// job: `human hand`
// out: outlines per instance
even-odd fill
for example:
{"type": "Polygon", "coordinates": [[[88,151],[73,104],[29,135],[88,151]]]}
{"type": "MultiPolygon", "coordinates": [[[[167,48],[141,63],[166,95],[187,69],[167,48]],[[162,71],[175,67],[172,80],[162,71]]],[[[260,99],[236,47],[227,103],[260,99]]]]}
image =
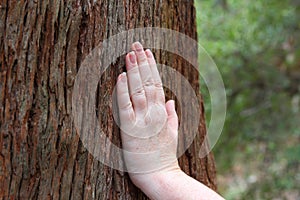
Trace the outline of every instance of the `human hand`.
{"type": "Polygon", "coordinates": [[[131,178],[134,182],[138,182],[146,174],[153,173],[159,170],[163,170],[167,171],[179,169],[176,154],[177,148],[178,120],[173,99],[165,103],[165,97],[160,76],[156,64],[153,54],[150,50],[144,51],[143,47],[138,41],[131,46],[133,51],[127,54],[126,59],[126,64],[127,74],[123,73],[118,77],[117,88],[117,97],[119,109],[122,142],[125,162],[126,166],[131,178]]]}

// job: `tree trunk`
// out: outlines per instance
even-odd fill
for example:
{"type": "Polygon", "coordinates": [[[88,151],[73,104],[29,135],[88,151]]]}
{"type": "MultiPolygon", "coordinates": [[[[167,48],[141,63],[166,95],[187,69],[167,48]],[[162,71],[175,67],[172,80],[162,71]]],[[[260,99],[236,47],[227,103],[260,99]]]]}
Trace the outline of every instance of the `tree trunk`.
{"type": "MultiPolygon", "coordinates": [[[[196,39],[195,11],[193,1],[185,0],[136,0],[111,1],[107,0],[45,0],[39,1],[27,0],[0,0],[0,161],[0,199],[148,199],[130,181],[127,174],[110,168],[95,159],[84,147],[75,129],[72,114],[72,93],[75,77],[84,58],[102,41],[119,32],[139,27],[162,27],[176,30],[196,39]]],[[[154,50],[155,55],[159,62],[171,66],[186,77],[196,91],[201,103],[201,115],[199,131],[193,143],[186,152],[179,160],[182,168],[185,172],[212,188],[216,189],[214,158],[211,154],[204,158],[199,158],[198,152],[206,134],[202,101],[200,97],[198,75],[188,62],[177,56],[167,52],[154,50]]],[[[118,74],[123,71],[124,61],[124,55],[105,72],[101,79],[102,84],[98,91],[98,96],[103,100],[97,101],[101,123],[101,127],[107,130],[107,137],[115,144],[120,144],[119,130],[112,119],[111,100],[110,95],[114,87],[118,74]]],[[[174,98],[172,93],[167,90],[167,98],[174,98]]]]}

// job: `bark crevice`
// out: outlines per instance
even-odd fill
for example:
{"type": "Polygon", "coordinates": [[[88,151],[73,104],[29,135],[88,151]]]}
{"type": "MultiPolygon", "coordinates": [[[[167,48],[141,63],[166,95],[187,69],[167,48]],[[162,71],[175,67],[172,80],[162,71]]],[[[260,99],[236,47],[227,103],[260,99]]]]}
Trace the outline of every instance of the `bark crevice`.
{"type": "MultiPolygon", "coordinates": [[[[7,0],[0,3],[0,11],[0,151],[0,199],[106,199],[147,199],[147,197],[130,182],[128,175],[105,166],[95,159],[87,151],[80,140],[73,123],[72,110],[72,94],[75,77],[84,58],[101,42],[111,36],[130,29],[144,27],[158,27],[169,28],[186,34],[196,40],[195,10],[192,1],[166,0],[153,0],[149,1],[139,0],[108,1],[104,0],[99,1],[79,0],[27,1],[7,0]]],[[[107,132],[107,137],[116,145],[121,146],[119,130],[112,117],[111,94],[119,73],[125,70],[123,56],[112,63],[101,78],[96,103],[100,127],[107,132]]],[[[203,141],[206,131],[203,112],[199,127],[199,133],[190,148],[179,160],[181,167],[195,178],[215,189],[215,169],[212,155],[203,159],[198,158],[198,151],[203,141]]],[[[195,90],[199,91],[198,77],[187,63],[177,56],[164,51],[152,49],[159,63],[171,66],[179,72],[188,80],[195,90]]],[[[117,41],[117,46],[130,45],[123,41],[117,41]]],[[[167,92],[167,99],[175,98],[171,92],[167,92]]],[[[108,157],[114,156],[111,151],[106,153],[108,157]]],[[[160,44],[162,49],[166,44],[160,44]]]]}

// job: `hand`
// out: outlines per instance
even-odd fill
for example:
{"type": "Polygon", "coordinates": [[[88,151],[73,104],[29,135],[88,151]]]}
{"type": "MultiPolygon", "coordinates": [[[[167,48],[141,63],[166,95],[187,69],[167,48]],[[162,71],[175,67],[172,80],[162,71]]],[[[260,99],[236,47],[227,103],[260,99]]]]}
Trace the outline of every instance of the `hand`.
{"type": "Polygon", "coordinates": [[[161,80],[153,54],[150,50],[144,51],[143,47],[138,41],[132,45],[133,51],[127,54],[126,59],[126,64],[127,74],[123,73],[119,76],[117,84],[117,93],[121,130],[122,143],[124,152],[124,157],[127,169],[132,178],[138,174],[152,173],[158,170],[162,170],[179,169],[176,154],[177,149],[178,121],[177,115],[175,109],[174,101],[171,100],[165,103],[165,98],[161,80]]]}

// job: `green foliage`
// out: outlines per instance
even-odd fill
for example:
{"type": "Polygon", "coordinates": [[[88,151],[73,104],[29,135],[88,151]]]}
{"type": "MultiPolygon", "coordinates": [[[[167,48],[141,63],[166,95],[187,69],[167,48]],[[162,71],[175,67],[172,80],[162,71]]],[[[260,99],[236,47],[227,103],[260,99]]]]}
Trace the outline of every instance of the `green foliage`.
{"type": "MultiPolygon", "coordinates": [[[[288,199],[287,195],[293,195],[300,198],[300,142],[300,23],[300,2],[296,0],[259,0],[255,1],[221,0],[212,1],[206,0],[196,1],[199,42],[205,48],[215,61],[223,77],[228,99],[228,109],[225,127],[219,140],[214,150],[218,171],[220,192],[228,199],[271,199],[276,197],[288,199]]],[[[205,99],[206,118],[209,119],[210,113],[210,98],[207,90],[202,81],[201,91],[205,99]]]]}

